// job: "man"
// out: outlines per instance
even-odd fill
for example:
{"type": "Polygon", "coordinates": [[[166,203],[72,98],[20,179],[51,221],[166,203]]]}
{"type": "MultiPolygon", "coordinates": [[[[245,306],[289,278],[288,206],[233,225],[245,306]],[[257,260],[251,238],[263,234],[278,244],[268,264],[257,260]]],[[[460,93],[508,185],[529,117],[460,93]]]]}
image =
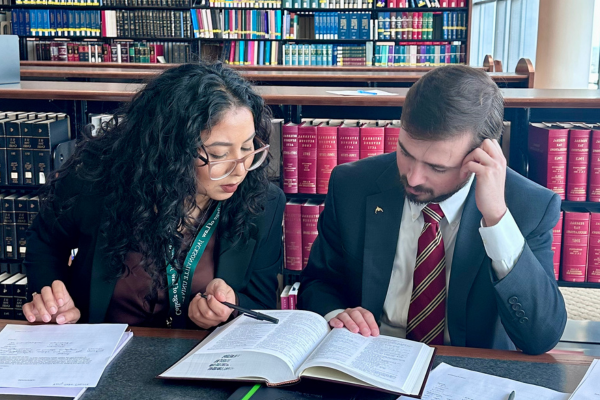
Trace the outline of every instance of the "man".
{"type": "Polygon", "coordinates": [[[343,327],[366,336],[384,334],[436,344],[501,349],[520,349],[529,354],[540,354],[553,348],[560,338],[566,323],[565,305],[554,278],[551,247],[552,230],[559,218],[560,200],[557,195],[508,169],[498,141],[502,130],[503,100],[499,89],[485,72],[463,66],[435,68],[409,89],[401,115],[402,124],[396,153],[383,155],[336,167],[331,176],[326,204],[318,224],[319,234],[313,245],[307,267],[303,272],[299,307],[323,314],[332,327],[343,327]]]}

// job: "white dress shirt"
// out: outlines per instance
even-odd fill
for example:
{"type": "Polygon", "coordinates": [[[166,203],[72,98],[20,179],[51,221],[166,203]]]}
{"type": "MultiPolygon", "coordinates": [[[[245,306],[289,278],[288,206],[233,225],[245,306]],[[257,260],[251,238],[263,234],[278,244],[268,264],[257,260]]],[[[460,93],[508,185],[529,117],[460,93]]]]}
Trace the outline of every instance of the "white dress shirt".
{"type": "MultiPolygon", "coordinates": [[[[410,300],[413,287],[413,275],[418,247],[418,240],[424,224],[424,218],[421,211],[426,205],[418,205],[409,201],[404,201],[402,217],[391,277],[381,317],[381,334],[405,338],[410,300]]],[[[509,210],[508,210],[497,225],[490,227],[483,227],[483,218],[479,230],[488,256],[492,261],[492,266],[498,279],[504,278],[510,271],[520,256],[524,246],[525,241],[509,210]]],[[[444,244],[446,260],[446,285],[448,293],[453,256],[456,243],[456,239],[465,202],[473,181],[473,175],[468,183],[454,195],[439,204],[444,214],[444,218],[440,222],[440,227],[444,244]]],[[[450,340],[447,322],[444,331],[444,343],[450,345],[450,340]]],[[[334,310],[326,315],[325,319],[329,320],[343,310],[334,310]]]]}

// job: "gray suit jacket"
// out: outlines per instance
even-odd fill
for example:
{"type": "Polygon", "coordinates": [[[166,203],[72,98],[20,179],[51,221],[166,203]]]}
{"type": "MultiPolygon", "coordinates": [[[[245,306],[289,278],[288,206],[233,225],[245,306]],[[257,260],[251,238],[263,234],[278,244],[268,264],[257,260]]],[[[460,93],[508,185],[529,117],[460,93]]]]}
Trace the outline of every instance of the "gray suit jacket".
{"type": "MultiPolygon", "coordinates": [[[[497,281],[478,230],[482,216],[475,203],[475,180],[466,200],[456,241],[447,300],[448,327],[452,345],[458,346],[503,349],[514,349],[515,345],[526,353],[538,354],[552,349],[561,338],[567,319],[564,301],[555,281],[553,269],[552,230],[558,220],[560,208],[560,198],[552,192],[532,182],[509,169],[507,173],[505,192],[506,202],[526,242],[520,258],[505,279],[497,281]]],[[[318,222],[319,234],[313,245],[307,267],[303,272],[298,306],[324,315],[332,310],[361,306],[371,311],[379,322],[388,288],[398,239],[404,200],[404,191],[400,182],[395,153],[365,159],[336,167],[332,173],[325,208],[318,222]],[[374,214],[375,207],[379,207],[385,211],[374,214]]]]}

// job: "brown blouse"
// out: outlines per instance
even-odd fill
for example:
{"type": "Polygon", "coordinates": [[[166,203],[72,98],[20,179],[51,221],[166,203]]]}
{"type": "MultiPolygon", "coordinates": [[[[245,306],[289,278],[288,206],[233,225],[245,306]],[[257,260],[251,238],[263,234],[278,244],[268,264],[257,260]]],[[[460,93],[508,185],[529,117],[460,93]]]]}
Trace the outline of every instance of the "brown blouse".
{"type": "MultiPolygon", "coordinates": [[[[168,317],[170,305],[166,289],[153,291],[151,278],[139,264],[141,260],[141,253],[129,252],[125,262],[131,272],[117,281],[106,315],[106,322],[113,323],[124,323],[135,326],[154,327],[167,327],[166,321],[168,317]]],[[[210,239],[199,261],[192,279],[191,296],[199,292],[204,292],[209,282],[214,279],[215,271],[214,254],[216,231],[210,239]]]]}

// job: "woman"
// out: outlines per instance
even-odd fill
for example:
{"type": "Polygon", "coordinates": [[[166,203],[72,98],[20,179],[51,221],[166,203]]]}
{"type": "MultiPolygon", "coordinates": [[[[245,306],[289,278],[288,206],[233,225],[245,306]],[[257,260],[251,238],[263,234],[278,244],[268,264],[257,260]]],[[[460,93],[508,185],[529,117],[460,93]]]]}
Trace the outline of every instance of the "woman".
{"type": "Polygon", "coordinates": [[[276,307],[277,274],[282,264],[282,221],[285,199],[281,190],[267,180],[270,114],[260,96],[236,72],[219,64],[209,64],[184,65],[165,71],[138,93],[96,137],[86,137],[75,153],[41,190],[41,212],[31,226],[27,240],[28,249],[25,261],[32,300],[22,308],[28,321],[65,323],[86,322],[117,322],[140,326],[213,327],[230,318],[232,310],[220,303],[224,301],[253,309],[272,309],[276,307]],[[67,264],[71,248],[79,250],[71,265],[67,264]]]}

